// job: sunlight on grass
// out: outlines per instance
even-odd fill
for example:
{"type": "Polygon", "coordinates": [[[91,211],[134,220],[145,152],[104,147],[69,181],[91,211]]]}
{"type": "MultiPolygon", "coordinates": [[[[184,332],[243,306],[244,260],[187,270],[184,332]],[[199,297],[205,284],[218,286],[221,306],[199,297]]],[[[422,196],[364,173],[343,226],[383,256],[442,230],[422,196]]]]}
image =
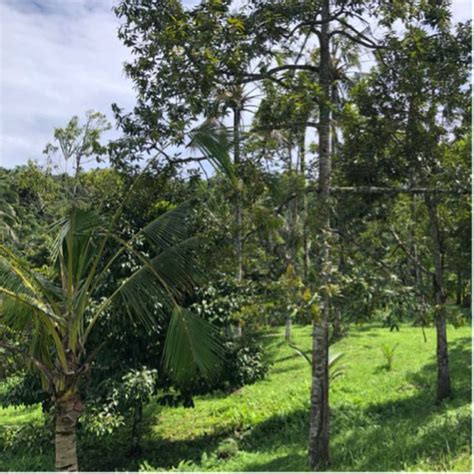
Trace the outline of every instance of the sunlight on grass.
{"type": "MultiPolygon", "coordinates": [[[[334,382],[331,389],[332,423],[332,470],[470,470],[470,328],[449,329],[454,399],[439,406],[434,405],[435,383],[435,331],[431,328],[425,330],[427,339],[425,344],[421,329],[403,325],[399,333],[373,326],[352,329],[348,337],[336,343],[331,349],[344,353],[344,376],[334,382]],[[380,349],[380,343],[398,344],[391,371],[383,370],[385,361],[380,349]]],[[[157,442],[163,449],[156,459],[148,458],[150,465],[164,467],[176,466],[183,457],[191,462],[185,466],[206,470],[307,470],[306,449],[308,426],[310,375],[307,362],[286,345],[281,332],[268,338],[268,348],[274,361],[267,379],[229,395],[217,395],[197,398],[195,409],[158,409],[150,415],[151,429],[148,441],[150,448],[157,442]],[[229,456],[217,455],[219,444],[228,437],[235,439],[239,446],[238,452],[229,456]]],[[[311,343],[309,326],[294,329],[294,342],[304,350],[310,350],[311,343]]]]}
{"type": "MultiPolygon", "coordinates": [[[[434,328],[426,329],[426,344],[420,329],[403,325],[398,333],[373,325],[350,329],[349,335],[332,346],[330,351],[344,353],[341,363],[344,373],[331,386],[331,445],[332,463],[330,469],[336,471],[414,471],[419,470],[442,471],[471,471],[471,366],[471,332],[469,327],[449,328],[450,358],[454,398],[440,405],[434,404],[436,376],[434,328]],[[392,345],[398,343],[391,371],[384,370],[385,360],[379,348],[382,343],[392,345]]],[[[281,328],[264,337],[272,364],[268,376],[263,380],[229,394],[221,393],[195,397],[195,409],[162,407],[152,402],[145,411],[143,451],[139,458],[131,459],[119,453],[125,452],[124,439],[112,436],[84,449],[80,457],[84,469],[99,468],[99,459],[121,470],[148,470],[159,469],[233,471],[290,471],[307,470],[307,447],[310,385],[310,369],[306,361],[284,342],[281,328]]],[[[0,432],[8,426],[43,423],[40,407],[0,408],[0,432]]],[[[309,351],[311,346],[311,327],[294,327],[293,341],[302,351],[309,351]]],[[[9,466],[32,467],[33,459],[21,451],[4,460],[9,466]]],[[[52,469],[52,457],[41,454],[38,460],[45,469],[52,469]]]]}

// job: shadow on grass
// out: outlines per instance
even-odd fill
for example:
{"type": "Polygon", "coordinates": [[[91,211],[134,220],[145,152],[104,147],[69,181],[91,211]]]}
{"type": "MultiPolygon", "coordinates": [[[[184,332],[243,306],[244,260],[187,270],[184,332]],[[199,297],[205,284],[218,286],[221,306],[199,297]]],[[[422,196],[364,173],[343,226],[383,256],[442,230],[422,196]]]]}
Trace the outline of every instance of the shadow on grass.
{"type": "MultiPolygon", "coordinates": [[[[405,398],[392,400],[363,407],[347,404],[336,406],[331,410],[332,415],[331,422],[333,460],[329,469],[335,471],[354,470],[379,471],[404,470],[423,462],[442,470],[449,470],[454,459],[469,449],[471,437],[471,412],[453,413],[453,409],[470,403],[470,351],[464,340],[451,344],[450,353],[454,392],[453,398],[439,405],[434,404],[436,368],[434,363],[427,364],[414,374],[409,375],[425,381],[425,389],[405,398]]],[[[241,467],[250,471],[268,471],[307,470],[307,458],[303,453],[306,447],[309,419],[309,408],[303,408],[282,416],[274,416],[261,423],[244,437],[242,449],[248,452],[270,452],[285,447],[290,453],[262,463],[254,462],[241,467]]]]}
{"type": "Polygon", "coordinates": [[[306,466],[308,462],[307,460],[307,456],[300,453],[296,453],[278,457],[270,461],[261,463],[255,462],[246,464],[241,468],[246,471],[253,472],[265,471],[269,472],[276,471],[284,472],[289,471],[298,471],[307,470],[306,466]]]}
{"type": "MultiPolygon", "coordinates": [[[[466,346],[467,340],[454,341],[450,347],[450,361],[453,386],[453,397],[440,404],[435,404],[436,374],[436,363],[428,363],[418,371],[408,375],[407,380],[418,388],[415,394],[408,397],[370,405],[364,409],[364,422],[350,427],[344,422],[335,434],[332,451],[335,455],[332,470],[343,470],[398,471],[427,461],[433,470],[451,470],[450,463],[469,448],[471,443],[471,418],[470,411],[457,413],[452,410],[467,405],[471,402],[470,344],[466,346]]],[[[337,426],[338,416],[342,406],[333,416],[333,427],[337,426]]]]}
{"type": "Polygon", "coordinates": [[[83,455],[79,454],[81,470],[92,471],[138,471],[141,463],[145,460],[153,467],[159,469],[170,469],[178,465],[180,461],[184,460],[198,463],[201,459],[203,452],[213,452],[222,440],[230,435],[230,431],[226,432],[213,433],[185,440],[171,440],[149,436],[149,430],[145,427],[143,433],[143,439],[141,443],[141,452],[135,456],[129,455],[129,439],[123,432],[121,436],[115,436],[111,443],[103,442],[94,444],[90,442],[81,446],[83,455]]]}
{"type": "MultiPolygon", "coordinates": [[[[418,371],[408,374],[407,381],[416,388],[413,394],[404,398],[397,398],[397,393],[393,394],[394,399],[365,406],[353,405],[347,402],[333,407],[331,411],[332,463],[329,469],[335,471],[397,471],[410,469],[424,463],[431,470],[450,470],[452,460],[469,450],[471,437],[470,411],[454,412],[454,408],[463,407],[471,402],[470,338],[463,338],[450,343],[450,363],[453,386],[453,398],[435,406],[436,367],[434,362],[425,365],[418,371]]],[[[244,453],[266,453],[266,461],[253,460],[246,463],[244,455],[240,470],[251,471],[299,471],[308,469],[306,452],[309,424],[309,404],[288,413],[272,416],[240,435],[232,429],[211,433],[191,439],[180,440],[156,439],[151,434],[151,425],[157,421],[151,418],[145,432],[141,459],[130,459],[125,455],[127,448],[125,441],[117,439],[91,448],[81,467],[88,470],[138,470],[141,460],[146,459],[153,467],[168,469],[185,460],[193,461],[199,465],[203,453],[212,454],[224,438],[236,435],[239,439],[239,450],[244,453]],[[270,453],[276,454],[268,461],[270,453]]]]}
{"type": "Polygon", "coordinates": [[[296,353],[296,352],[292,354],[287,356],[276,359],[273,363],[276,364],[290,360],[300,357],[302,357],[296,353]]]}
{"type": "Polygon", "coordinates": [[[309,368],[309,366],[306,361],[301,361],[306,365],[300,364],[295,364],[283,367],[276,368],[272,368],[270,373],[272,374],[270,375],[280,374],[290,372],[295,373],[299,371],[301,371],[302,367],[304,368],[305,366],[309,368]]]}

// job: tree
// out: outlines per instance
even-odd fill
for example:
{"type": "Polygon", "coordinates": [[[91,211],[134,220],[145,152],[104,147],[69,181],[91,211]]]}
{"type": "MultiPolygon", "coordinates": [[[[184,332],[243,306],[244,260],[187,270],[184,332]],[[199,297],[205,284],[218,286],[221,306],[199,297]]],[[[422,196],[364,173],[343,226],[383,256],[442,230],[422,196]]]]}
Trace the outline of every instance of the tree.
{"type": "MultiPolygon", "coordinates": [[[[193,244],[193,240],[176,241],[176,236],[183,235],[182,221],[186,207],[178,208],[153,221],[127,241],[114,234],[112,227],[98,214],[90,210],[74,207],[58,226],[51,267],[46,276],[34,271],[20,258],[3,245],[0,249],[1,266],[0,281],[1,305],[0,316],[3,323],[18,330],[32,330],[31,353],[25,356],[41,373],[44,388],[50,392],[55,404],[56,432],[56,469],[61,470],[77,470],[75,427],[82,410],[79,388],[88,372],[100,346],[89,348],[87,342],[98,320],[116,304],[123,304],[133,318],[152,327],[157,314],[163,312],[171,317],[165,348],[164,363],[173,377],[180,379],[197,370],[209,375],[215,369],[221,350],[210,326],[204,321],[179,306],[177,302],[178,296],[189,289],[192,279],[187,253],[193,244]],[[131,253],[140,263],[139,268],[115,288],[111,288],[107,296],[95,301],[94,294],[114,260],[124,252],[131,253]],[[140,239],[147,239],[157,255],[150,258],[134,248],[140,239]],[[105,250],[109,241],[116,241],[119,245],[114,255],[104,260],[105,250]]],[[[19,349],[3,341],[0,346],[9,352],[19,349]]]]}
{"type": "MultiPolygon", "coordinates": [[[[426,299],[431,300],[437,335],[437,361],[438,377],[436,398],[439,402],[451,394],[446,327],[446,243],[448,235],[440,213],[444,202],[449,201],[461,211],[464,200],[457,198],[454,203],[449,195],[461,194],[467,187],[469,179],[461,154],[456,158],[458,174],[455,179],[452,170],[453,166],[450,147],[459,147],[459,138],[466,141],[465,116],[469,99],[468,79],[470,59],[467,25],[459,25],[451,32],[448,24],[441,22],[438,33],[431,35],[422,28],[411,25],[401,39],[391,39],[391,47],[381,55],[379,70],[373,72],[372,77],[355,87],[357,110],[350,111],[358,125],[352,129],[358,136],[349,136],[346,145],[350,148],[351,176],[353,180],[372,179],[371,184],[389,183],[394,184],[404,183],[408,187],[423,186],[422,201],[426,207],[427,234],[430,240],[431,259],[423,261],[417,254],[413,232],[409,238],[411,244],[408,250],[398,237],[396,242],[404,251],[418,274],[417,281],[421,283],[419,272],[423,272],[431,281],[432,294],[427,294],[426,299]],[[359,165],[366,170],[369,165],[374,172],[369,177],[358,172],[359,165]],[[444,189],[448,193],[439,193],[438,189],[444,189]]],[[[418,283],[418,291],[423,292],[423,287],[418,283]]]]}
{"type": "MultiPolygon", "coordinates": [[[[81,161],[85,156],[104,149],[99,143],[100,129],[80,126],[74,118],[65,129],[56,129],[55,136],[59,141],[66,160],[73,159],[76,167],[71,198],[64,215],[55,225],[56,234],[52,244],[50,265],[37,270],[28,262],[5,245],[0,245],[0,323],[13,330],[28,335],[30,350],[25,351],[22,345],[1,341],[0,348],[7,352],[21,354],[26,362],[39,371],[44,389],[51,395],[55,407],[56,437],[56,469],[61,470],[78,470],[75,427],[83,409],[79,391],[102,344],[98,340],[94,347],[90,347],[90,338],[101,319],[114,313],[114,306],[120,303],[130,316],[150,329],[154,327],[160,314],[170,319],[163,354],[163,363],[170,376],[179,383],[199,372],[206,377],[217,370],[222,349],[212,326],[181,306],[182,299],[193,290],[197,274],[191,258],[199,239],[188,236],[188,214],[192,205],[189,201],[161,215],[134,233],[117,232],[117,226],[128,198],[147,170],[142,171],[129,188],[128,193],[111,215],[95,203],[93,209],[80,198],[81,161]],[[116,260],[127,255],[132,263],[132,273],[107,286],[109,274],[116,260]]],[[[193,143],[212,159],[226,160],[227,148],[211,132],[199,130],[193,137],[193,143]]]]}
{"type": "MultiPolygon", "coordinates": [[[[84,124],[80,124],[79,117],[77,116],[72,117],[65,128],[55,128],[54,133],[56,145],[49,143],[46,146],[43,153],[48,156],[48,161],[52,167],[56,156],[59,156],[59,162],[53,165],[58,169],[64,166],[63,172],[65,177],[69,174],[69,167],[71,163],[73,179],[72,182],[74,188],[68,192],[74,198],[78,190],[79,180],[79,175],[83,168],[84,164],[89,163],[94,160],[100,161],[102,155],[106,154],[107,148],[99,142],[103,132],[110,130],[111,126],[104,115],[98,112],[90,111],[86,113],[86,120],[84,124]]],[[[66,184],[70,181],[66,177],[66,184]]]]}
{"type": "MultiPolygon", "coordinates": [[[[315,318],[314,331],[312,394],[309,453],[311,470],[323,467],[329,463],[329,428],[328,329],[335,267],[333,261],[334,236],[331,225],[331,210],[334,200],[331,191],[333,149],[336,139],[334,127],[336,91],[347,65],[354,62],[350,55],[344,55],[339,62],[331,55],[341,43],[349,53],[355,45],[364,51],[371,50],[382,60],[382,50],[394,51],[397,37],[394,25],[397,21],[408,30],[416,23],[432,30],[443,31],[450,22],[446,2],[404,1],[340,1],[320,0],[275,2],[266,0],[246,2],[237,13],[230,10],[231,2],[205,1],[190,9],[185,9],[180,2],[158,2],[150,0],[124,0],[116,10],[125,21],[121,36],[137,55],[136,60],[127,68],[140,90],[140,102],[135,110],[136,120],[125,118],[124,123],[153,149],[153,139],[159,126],[179,139],[184,129],[201,114],[207,117],[214,107],[210,98],[216,89],[225,90],[230,87],[243,84],[266,85],[271,83],[295,93],[295,85],[284,79],[293,72],[305,72],[312,78],[311,96],[319,115],[318,122],[309,121],[304,125],[316,128],[318,163],[313,172],[318,181],[317,192],[318,212],[310,216],[320,242],[318,264],[312,263],[316,277],[312,290],[322,303],[321,317],[315,318]],[[374,38],[370,26],[381,27],[383,40],[374,38]],[[319,53],[311,55],[308,51],[314,52],[316,42],[319,53]]],[[[291,115],[287,124],[280,124],[287,132],[295,129],[291,115]]]]}

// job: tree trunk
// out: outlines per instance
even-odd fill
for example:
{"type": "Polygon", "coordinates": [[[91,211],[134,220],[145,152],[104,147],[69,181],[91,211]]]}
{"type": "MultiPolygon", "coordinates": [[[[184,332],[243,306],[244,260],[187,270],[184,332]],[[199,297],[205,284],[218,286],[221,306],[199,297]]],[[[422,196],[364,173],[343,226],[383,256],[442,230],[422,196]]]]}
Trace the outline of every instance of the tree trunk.
{"type": "Polygon", "coordinates": [[[285,326],[285,340],[290,342],[291,338],[292,323],[291,318],[289,314],[286,319],[285,326]]]}
{"type": "Polygon", "coordinates": [[[237,280],[241,281],[243,277],[243,254],[242,231],[242,181],[240,178],[240,171],[239,167],[241,162],[240,151],[240,104],[236,104],[234,108],[234,125],[233,123],[234,131],[234,163],[238,178],[238,187],[236,195],[235,204],[236,233],[235,238],[235,248],[237,264],[236,275],[237,280]]]}
{"type": "MultiPolygon", "coordinates": [[[[333,332],[332,336],[335,340],[341,338],[344,334],[342,323],[342,311],[338,304],[332,306],[332,324],[333,332]]],[[[343,245],[341,241],[341,237],[339,234],[338,239],[339,256],[338,261],[338,271],[339,275],[343,275],[345,271],[345,263],[343,249],[343,245]]]]}
{"type": "Polygon", "coordinates": [[[55,417],[55,467],[56,471],[78,471],[78,465],[76,445],[76,429],[77,421],[81,413],[82,407],[78,394],[65,394],[56,401],[55,406],[56,410],[55,417]]]}
{"type": "MultiPolygon", "coordinates": [[[[329,388],[328,365],[328,328],[330,305],[329,295],[325,290],[323,296],[321,317],[316,319],[313,324],[312,380],[309,444],[309,453],[310,469],[315,471],[324,468],[329,462],[329,388]]],[[[319,126],[319,183],[321,202],[322,234],[322,259],[320,271],[321,282],[324,288],[330,281],[330,181],[331,167],[330,144],[330,96],[331,80],[329,39],[329,23],[330,15],[329,0],[323,0],[322,5],[322,23],[319,37],[320,43],[320,62],[319,67],[322,98],[319,104],[320,113],[319,126]]]]}
{"type": "Polygon", "coordinates": [[[435,273],[433,279],[435,311],[435,322],[437,341],[437,400],[438,402],[450,396],[451,390],[449,367],[446,323],[444,306],[446,301],[443,276],[443,267],[442,246],[435,198],[427,195],[426,200],[430,224],[433,248],[433,256],[435,267],[435,273]]]}
{"type": "Polygon", "coordinates": [[[463,300],[463,285],[461,273],[459,270],[457,273],[456,293],[456,305],[461,305],[463,300]]]}
{"type": "MultiPolygon", "coordinates": [[[[413,284],[414,288],[416,288],[416,297],[419,303],[419,307],[424,311],[426,304],[426,299],[423,290],[423,282],[422,271],[419,263],[418,246],[416,240],[416,234],[417,220],[416,216],[417,204],[417,195],[411,195],[411,224],[408,235],[409,245],[410,250],[414,260],[410,260],[412,266],[413,284]]],[[[411,181],[410,185],[415,188],[415,182],[411,181]]]]}
{"type": "Polygon", "coordinates": [[[130,436],[130,444],[129,455],[136,456],[141,453],[141,448],[140,443],[141,439],[140,424],[142,420],[143,414],[143,403],[138,403],[133,409],[132,420],[132,424],[130,436]]]}
{"type": "Polygon", "coordinates": [[[236,338],[241,338],[242,336],[242,326],[241,322],[239,322],[235,325],[234,336],[236,338]]]}
{"type": "MultiPolygon", "coordinates": [[[[299,196],[297,196],[289,203],[288,216],[288,233],[289,237],[288,246],[288,259],[291,264],[296,271],[297,268],[297,235],[296,229],[297,217],[297,213],[299,201],[299,196]]],[[[290,132],[288,140],[288,169],[290,180],[293,176],[292,156],[293,140],[293,134],[290,132]]]]}
{"type": "MultiPolygon", "coordinates": [[[[327,315],[324,314],[322,321],[314,324],[313,329],[313,353],[312,376],[311,404],[310,423],[310,443],[309,447],[310,463],[310,470],[315,471],[325,468],[329,461],[329,393],[328,360],[328,334],[327,315]]],[[[324,308],[324,313],[328,312],[329,308],[324,308]]]]}
{"type": "Polygon", "coordinates": [[[334,309],[333,307],[333,319],[332,317],[333,325],[332,323],[333,329],[333,337],[334,339],[338,339],[342,337],[343,336],[342,323],[341,309],[339,307],[335,307],[334,309]]]}
{"type": "MultiPolygon", "coordinates": [[[[303,237],[303,281],[305,285],[307,285],[309,264],[309,246],[308,223],[307,224],[308,216],[308,210],[307,193],[304,192],[302,198],[302,215],[303,237]]],[[[299,141],[298,149],[300,173],[303,179],[304,187],[306,187],[306,174],[305,151],[305,129],[303,129],[299,141]]]]}

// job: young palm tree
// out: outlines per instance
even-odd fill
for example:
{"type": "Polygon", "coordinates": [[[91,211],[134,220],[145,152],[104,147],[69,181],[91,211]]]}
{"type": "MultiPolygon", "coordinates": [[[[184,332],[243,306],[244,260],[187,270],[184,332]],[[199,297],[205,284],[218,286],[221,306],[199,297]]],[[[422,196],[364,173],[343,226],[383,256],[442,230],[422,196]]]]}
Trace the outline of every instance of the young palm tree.
{"type": "MultiPolygon", "coordinates": [[[[14,329],[32,332],[30,351],[25,356],[39,370],[44,387],[52,396],[55,407],[55,424],[56,470],[78,470],[75,430],[82,408],[79,392],[80,384],[90,369],[91,363],[99,348],[87,345],[88,338],[100,317],[113,310],[115,305],[122,305],[132,317],[146,324],[153,324],[157,315],[161,312],[171,316],[164,352],[165,367],[177,380],[190,376],[196,370],[210,375],[218,366],[221,349],[212,327],[208,323],[177,305],[177,298],[193,284],[193,271],[189,264],[189,250],[195,246],[195,238],[183,239],[186,215],[189,205],[185,204],[161,216],[149,224],[126,242],[114,234],[110,225],[106,225],[105,219],[93,211],[74,207],[58,227],[58,232],[53,251],[53,266],[45,273],[37,273],[5,246],[0,246],[0,322],[14,329]],[[103,283],[114,261],[124,253],[129,253],[141,267],[110,291],[106,297],[94,298],[103,283]],[[154,249],[156,254],[151,258],[136,249],[136,242],[146,239],[154,249]],[[107,259],[105,250],[112,240],[118,247],[117,251],[107,259]]],[[[0,347],[12,351],[18,350],[5,341],[0,341],[0,347]]]]}
{"type": "MultiPolygon", "coordinates": [[[[186,203],[157,218],[126,241],[113,231],[121,213],[121,207],[109,222],[99,212],[73,204],[66,217],[57,224],[57,233],[52,250],[52,265],[46,270],[34,271],[28,263],[6,246],[0,243],[0,326],[31,335],[29,351],[25,351],[10,341],[0,340],[0,350],[22,354],[26,362],[39,371],[44,389],[50,393],[55,407],[55,468],[60,471],[77,471],[76,426],[83,408],[79,390],[100,347],[90,347],[89,336],[102,316],[112,314],[119,305],[140,323],[152,326],[160,314],[170,318],[164,349],[163,360],[164,368],[176,381],[181,382],[198,373],[207,376],[217,372],[223,351],[213,326],[178,305],[179,297],[193,287],[196,273],[190,259],[198,239],[187,236],[187,220],[191,203],[186,203]],[[105,283],[115,261],[126,254],[137,263],[138,269],[114,287],[105,283]],[[145,253],[141,249],[145,241],[152,250],[145,253]]],[[[224,166],[227,161],[227,148],[226,137],[199,130],[194,134],[192,145],[202,150],[211,160],[224,166]]]]}

